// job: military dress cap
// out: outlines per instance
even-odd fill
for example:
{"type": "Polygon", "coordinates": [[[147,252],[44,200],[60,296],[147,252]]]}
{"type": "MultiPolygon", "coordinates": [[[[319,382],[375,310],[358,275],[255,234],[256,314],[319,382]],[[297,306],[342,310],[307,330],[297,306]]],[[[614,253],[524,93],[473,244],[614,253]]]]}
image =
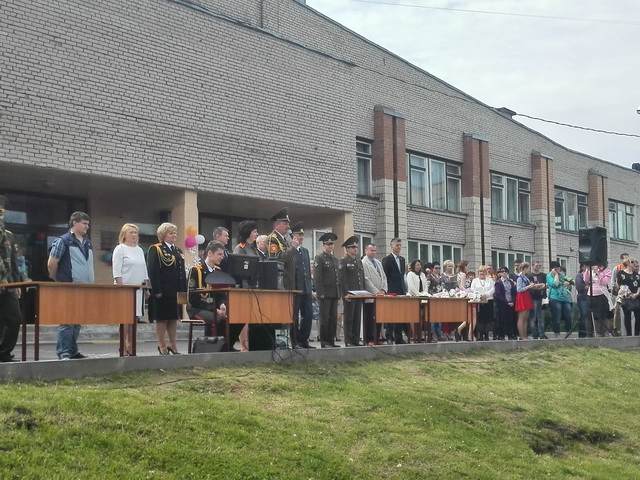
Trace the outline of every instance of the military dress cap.
{"type": "Polygon", "coordinates": [[[326,243],[331,242],[335,242],[338,238],[336,234],[331,232],[327,232],[320,236],[319,241],[326,243]]]}
{"type": "Polygon", "coordinates": [[[304,234],[303,222],[299,222],[295,224],[294,224],[291,230],[293,234],[304,234]]]}
{"type": "Polygon", "coordinates": [[[238,239],[243,241],[249,238],[250,235],[253,230],[257,229],[257,222],[252,220],[245,220],[239,223],[238,239]]]}
{"type": "Polygon", "coordinates": [[[289,222],[290,220],[288,214],[288,208],[285,207],[270,218],[272,222],[283,221],[289,222]]]}
{"type": "Polygon", "coordinates": [[[344,247],[349,247],[353,245],[357,245],[359,242],[358,237],[354,235],[350,237],[341,245],[344,247]]]}

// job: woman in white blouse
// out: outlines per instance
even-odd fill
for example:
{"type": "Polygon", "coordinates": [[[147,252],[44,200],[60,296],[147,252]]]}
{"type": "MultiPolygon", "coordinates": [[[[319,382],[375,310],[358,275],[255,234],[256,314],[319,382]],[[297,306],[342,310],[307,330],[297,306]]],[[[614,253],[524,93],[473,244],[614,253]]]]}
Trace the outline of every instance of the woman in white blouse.
{"type": "Polygon", "coordinates": [[[472,281],[470,288],[472,292],[480,295],[482,299],[488,301],[485,303],[480,303],[478,311],[478,320],[476,330],[478,340],[489,340],[489,332],[491,329],[493,321],[493,297],[495,289],[495,282],[488,273],[488,267],[484,265],[479,267],[477,274],[479,275],[472,281]]]}
{"type": "MultiPolygon", "coordinates": [[[[148,283],[148,275],[146,262],[144,253],[142,249],[138,244],[139,240],[139,230],[137,226],[131,223],[127,223],[122,226],[119,236],[119,243],[115,248],[112,257],[112,268],[115,285],[140,285],[148,283]]],[[[136,294],[136,315],[139,320],[143,315],[144,302],[142,290],[138,290],[136,294]]],[[[131,339],[133,332],[132,326],[125,328],[125,346],[127,355],[131,355],[131,339]]]]}
{"type": "MultiPolygon", "coordinates": [[[[409,270],[406,277],[407,287],[407,295],[416,296],[427,293],[429,284],[425,274],[422,270],[422,266],[421,261],[416,259],[411,262],[409,266],[409,270]]],[[[419,329],[416,324],[411,323],[410,326],[410,333],[413,342],[417,342],[422,335],[421,331],[419,335],[417,333],[419,329]]]]}

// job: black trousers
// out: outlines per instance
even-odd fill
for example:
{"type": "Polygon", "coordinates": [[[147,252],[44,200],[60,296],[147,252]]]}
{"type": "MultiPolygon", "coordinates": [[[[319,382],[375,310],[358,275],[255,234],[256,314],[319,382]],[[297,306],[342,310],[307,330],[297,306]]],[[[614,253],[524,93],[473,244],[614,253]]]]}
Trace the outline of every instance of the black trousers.
{"type": "Polygon", "coordinates": [[[19,332],[21,321],[21,314],[19,302],[15,293],[5,290],[0,292],[0,361],[11,359],[11,353],[16,344],[19,332]]]}
{"type": "Polygon", "coordinates": [[[323,298],[319,300],[320,318],[320,337],[322,345],[331,345],[335,343],[337,324],[337,312],[338,298],[323,298]]]}
{"type": "Polygon", "coordinates": [[[477,335],[480,340],[489,340],[489,331],[491,331],[494,317],[494,304],[493,300],[489,300],[487,303],[479,305],[476,332],[477,335]]]}
{"type": "Polygon", "coordinates": [[[372,342],[377,342],[379,334],[375,318],[375,303],[364,303],[363,312],[363,318],[365,343],[372,342]]]}
{"type": "Polygon", "coordinates": [[[345,345],[353,345],[359,343],[360,339],[360,325],[362,306],[361,302],[348,301],[344,301],[344,317],[343,324],[345,345]]]}
{"type": "Polygon", "coordinates": [[[294,324],[292,328],[292,341],[304,345],[308,342],[311,331],[313,315],[313,307],[312,294],[296,294],[294,297],[294,309],[293,314],[294,324]]]}
{"type": "Polygon", "coordinates": [[[513,337],[517,336],[516,325],[516,320],[514,308],[503,302],[495,302],[493,305],[497,307],[496,316],[496,323],[494,331],[494,338],[501,339],[505,337],[513,337]]]}

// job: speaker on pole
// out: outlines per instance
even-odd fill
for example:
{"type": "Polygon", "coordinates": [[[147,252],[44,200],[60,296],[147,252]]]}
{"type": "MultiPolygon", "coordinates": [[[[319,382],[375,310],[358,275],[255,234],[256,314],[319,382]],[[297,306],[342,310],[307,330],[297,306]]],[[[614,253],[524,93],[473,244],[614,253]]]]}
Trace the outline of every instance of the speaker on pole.
{"type": "Polygon", "coordinates": [[[597,265],[599,264],[606,265],[608,261],[607,254],[608,250],[607,245],[607,230],[603,227],[592,227],[585,229],[579,229],[579,263],[589,265],[597,265]]]}

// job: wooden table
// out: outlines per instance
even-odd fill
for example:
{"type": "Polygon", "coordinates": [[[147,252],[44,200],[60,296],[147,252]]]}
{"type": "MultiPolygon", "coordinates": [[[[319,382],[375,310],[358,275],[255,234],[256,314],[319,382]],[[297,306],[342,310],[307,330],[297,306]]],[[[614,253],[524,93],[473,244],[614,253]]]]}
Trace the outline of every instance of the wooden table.
{"type": "MultiPolygon", "coordinates": [[[[420,312],[421,310],[421,305],[428,303],[428,297],[413,296],[371,295],[345,295],[345,301],[363,301],[361,302],[373,301],[375,305],[375,318],[376,324],[420,324],[420,332],[422,332],[422,327],[423,317],[420,312]]],[[[367,338],[367,333],[365,330],[363,338],[367,338]]],[[[364,328],[367,328],[365,321],[364,328]]]]}
{"type": "MultiPolygon", "coordinates": [[[[39,345],[40,325],[59,325],[74,324],[83,325],[106,324],[110,325],[115,324],[120,325],[120,356],[124,356],[124,331],[125,325],[132,325],[133,329],[132,340],[132,354],[136,355],[136,291],[143,287],[139,285],[86,284],[60,282],[21,282],[1,285],[5,288],[15,288],[24,291],[35,288],[34,334],[34,359],[39,361],[39,345]]],[[[27,348],[27,318],[22,318],[22,360],[26,362],[27,348]]]]}
{"type": "Polygon", "coordinates": [[[466,321],[469,329],[469,338],[473,340],[473,332],[475,325],[475,312],[480,302],[470,302],[468,298],[433,297],[429,297],[429,302],[424,312],[424,319],[428,329],[428,336],[431,337],[431,325],[435,323],[455,323],[460,324],[466,321]]]}
{"type": "Polygon", "coordinates": [[[213,288],[193,290],[199,293],[224,293],[227,297],[225,303],[227,311],[227,319],[225,327],[225,338],[228,352],[231,348],[230,341],[230,324],[283,324],[290,325],[294,323],[293,317],[294,299],[295,294],[301,292],[296,290],[275,290],[240,288],[213,288]]]}

